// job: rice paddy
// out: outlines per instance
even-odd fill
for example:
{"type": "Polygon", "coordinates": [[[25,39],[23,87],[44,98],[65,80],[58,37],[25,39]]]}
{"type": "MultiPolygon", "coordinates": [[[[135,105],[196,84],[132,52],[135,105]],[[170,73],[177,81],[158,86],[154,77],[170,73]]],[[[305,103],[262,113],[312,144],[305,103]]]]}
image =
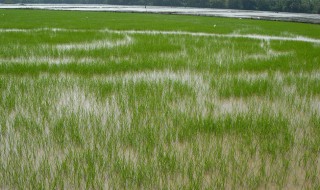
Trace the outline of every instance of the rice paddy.
{"type": "Polygon", "coordinates": [[[0,10],[2,17],[0,26],[0,189],[320,189],[320,25],[282,22],[261,21],[175,15],[75,12],[27,10],[0,10]]]}

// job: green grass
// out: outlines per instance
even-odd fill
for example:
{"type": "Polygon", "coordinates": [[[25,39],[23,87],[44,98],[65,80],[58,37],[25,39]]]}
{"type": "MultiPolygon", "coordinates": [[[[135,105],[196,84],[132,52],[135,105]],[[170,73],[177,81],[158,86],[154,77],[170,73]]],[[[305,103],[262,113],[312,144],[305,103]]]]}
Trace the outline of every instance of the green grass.
{"type": "Polygon", "coordinates": [[[320,45],[316,43],[186,35],[170,34],[131,34],[127,32],[119,33],[101,30],[108,29],[119,31],[136,30],[147,31],[151,30],[199,32],[221,34],[233,33],[284,36],[302,36],[320,39],[320,26],[308,24],[174,15],[83,12],[24,10],[0,10],[1,19],[0,26],[0,188],[7,189],[227,189],[271,189],[318,189],[320,185],[319,171],[320,128],[320,45]],[[24,31],[3,31],[13,29],[29,29],[24,31]]]}
{"type": "Polygon", "coordinates": [[[133,29],[138,30],[175,30],[200,32],[229,33],[236,31],[243,33],[253,33],[273,35],[277,35],[289,33],[295,35],[300,35],[319,38],[320,34],[317,32],[320,26],[315,24],[310,24],[283,22],[263,21],[257,21],[248,19],[234,19],[222,18],[202,17],[175,15],[145,14],[117,13],[118,14],[103,12],[78,12],[74,14],[67,11],[63,11],[15,10],[0,10],[2,17],[2,28],[33,28],[46,27],[50,28],[89,29],[103,29],[105,28],[121,30],[133,29]],[[14,24],[19,22],[19,25],[14,24]]]}

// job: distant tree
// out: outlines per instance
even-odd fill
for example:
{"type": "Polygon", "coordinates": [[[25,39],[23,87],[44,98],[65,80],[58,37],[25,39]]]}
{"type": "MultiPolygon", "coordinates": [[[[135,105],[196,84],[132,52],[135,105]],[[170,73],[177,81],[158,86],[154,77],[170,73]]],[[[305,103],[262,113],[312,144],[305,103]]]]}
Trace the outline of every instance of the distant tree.
{"type": "Polygon", "coordinates": [[[316,13],[320,14],[320,0],[319,1],[315,3],[313,9],[314,9],[313,12],[316,13]]]}
{"type": "Polygon", "coordinates": [[[181,6],[186,7],[188,4],[187,0],[181,0],[181,6]]]}
{"type": "Polygon", "coordinates": [[[225,4],[226,6],[226,1],[224,0],[209,0],[208,5],[209,3],[209,7],[216,8],[226,8],[225,4]]]}
{"type": "Polygon", "coordinates": [[[312,5],[310,1],[311,0],[301,0],[301,7],[300,12],[307,12],[308,10],[312,10],[312,5]]]}
{"type": "Polygon", "coordinates": [[[7,4],[11,4],[15,3],[14,0],[4,0],[3,3],[7,4]]]}
{"type": "Polygon", "coordinates": [[[268,0],[257,0],[257,4],[256,5],[258,10],[269,11],[270,9],[270,1],[268,0]]]}
{"type": "Polygon", "coordinates": [[[287,7],[286,5],[287,11],[292,12],[300,12],[301,6],[301,0],[288,0],[287,3],[287,7]]]}
{"type": "Polygon", "coordinates": [[[254,0],[242,0],[242,3],[241,1],[243,9],[252,10],[256,9],[256,1],[254,0]]]}
{"type": "Polygon", "coordinates": [[[161,0],[153,0],[153,5],[161,6],[163,3],[163,1],[161,0]]]}
{"type": "Polygon", "coordinates": [[[235,9],[241,9],[242,7],[242,1],[240,0],[229,0],[228,4],[228,8],[235,9]]]}

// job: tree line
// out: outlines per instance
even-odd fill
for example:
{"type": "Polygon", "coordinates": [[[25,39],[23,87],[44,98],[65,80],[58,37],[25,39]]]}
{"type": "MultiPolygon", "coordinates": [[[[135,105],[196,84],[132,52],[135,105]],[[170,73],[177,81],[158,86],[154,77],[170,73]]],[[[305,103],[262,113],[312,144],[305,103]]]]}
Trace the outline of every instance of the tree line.
{"type": "Polygon", "coordinates": [[[138,5],[171,6],[196,7],[213,8],[234,9],[257,10],[267,11],[284,12],[296,12],[313,13],[320,14],[320,0],[0,0],[0,3],[67,3],[74,4],[72,3],[87,4],[106,4],[129,5],[138,5]]]}

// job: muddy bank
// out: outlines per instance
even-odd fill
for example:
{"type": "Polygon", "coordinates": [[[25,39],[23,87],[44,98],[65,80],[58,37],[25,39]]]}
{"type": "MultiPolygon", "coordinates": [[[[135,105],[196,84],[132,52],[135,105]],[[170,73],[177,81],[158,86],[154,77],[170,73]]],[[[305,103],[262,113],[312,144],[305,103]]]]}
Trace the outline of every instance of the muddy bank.
{"type": "Polygon", "coordinates": [[[207,16],[226,17],[243,19],[253,19],[270,20],[285,21],[300,22],[309,23],[320,24],[320,15],[318,14],[291,13],[260,11],[241,10],[221,9],[197,8],[173,7],[146,6],[133,6],[111,5],[98,5],[76,4],[12,4],[0,4],[0,9],[34,9],[57,10],[90,11],[120,12],[128,12],[147,13],[170,14],[196,15],[203,16],[207,16]]]}

